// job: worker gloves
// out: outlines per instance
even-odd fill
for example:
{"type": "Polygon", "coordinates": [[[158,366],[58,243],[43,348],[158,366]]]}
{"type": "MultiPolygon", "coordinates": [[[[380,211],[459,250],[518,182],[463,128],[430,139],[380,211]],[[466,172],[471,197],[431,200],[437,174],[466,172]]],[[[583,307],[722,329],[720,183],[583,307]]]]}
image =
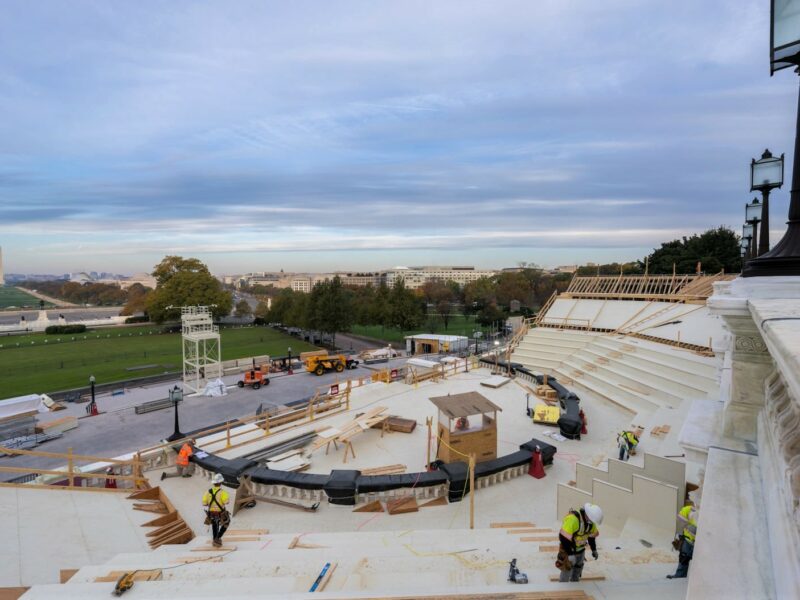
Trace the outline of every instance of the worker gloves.
{"type": "Polygon", "coordinates": [[[595,550],[593,551],[592,552],[592,557],[596,560],[598,560],[599,556],[598,552],[595,550]]]}

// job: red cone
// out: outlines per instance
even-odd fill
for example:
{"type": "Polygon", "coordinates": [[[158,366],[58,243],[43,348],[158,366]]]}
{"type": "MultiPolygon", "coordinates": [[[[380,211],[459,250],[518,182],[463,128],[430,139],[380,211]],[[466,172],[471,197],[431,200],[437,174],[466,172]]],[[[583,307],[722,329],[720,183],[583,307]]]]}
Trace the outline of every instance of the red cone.
{"type": "Polygon", "coordinates": [[[583,435],[588,433],[586,425],[586,418],[583,410],[582,409],[579,411],[579,415],[582,424],[580,433],[583,435]]]}
{"type": "Polygon", "coordinates": [[[544,469],[540,448],[537,446],[533,454],[530,468],[529,469],[529,475],[534,477],[538,479],[544,478],[546,475],[544,469]]]}

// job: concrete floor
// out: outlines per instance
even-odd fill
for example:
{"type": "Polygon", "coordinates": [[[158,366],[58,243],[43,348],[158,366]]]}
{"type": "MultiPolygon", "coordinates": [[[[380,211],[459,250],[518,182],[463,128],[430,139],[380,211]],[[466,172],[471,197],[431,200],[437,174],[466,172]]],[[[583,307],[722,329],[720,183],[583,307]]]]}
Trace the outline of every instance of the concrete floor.
{"type": "MultiPolygon", "coordinates": [[[[66,432],[64,436],[41,445],[36,450],[60,453],[71,447],[75,453],[111,458],[156,444],[173,432],[174,417],[171,408],[139,415],[135,414],[134,407],[144,402],[168,397],[168,390],[181,381],[175,380],[137,388],[126,389],[125,394],[116,396],[105,394],[97,396],[97,403],[102,414],[95,417],[86,417],[85,410],[86,404],[72,404],[67,410],[44,414],[39,417],[40,421],[54,420],[71,414],[79,417],[79,428],[66,432]]],[[[233,375],[222,378],[230,387],[226,397],[212,398],[202,396],[185,398],[179,409],[181,430],[185,432],[206,428],[228,420],[253,415],[262,403],[264,407],[284,405],[313,395],[316,389],[347,378],[369,377],[377,369],[403,364],[406,359],[398,359],[387,363],[372,365],[373,369],[362,367],[340,374],[331,373],[318,377],[303,371],[297,371],[291,376],[283,374],[271,376],[269,385],[257,390],[248,388],[240,389],[234,386],[242,375],[233,375]]],[[[14,457],[0,457],[0,465],[51,468],[62,466],[63,460],[38,457],[18,456],[14,457]]],[[[13,478],[16,474],[0,473],[0,480],[13,478]]]]}
{"type": "Polygon", "coordinates": [[[144,552],[149,550],[144,529],[139,525],[155,517],[152,513],[133,510],[133,502],[127,499],[124,493],[75,492],[56,490],[9,488],[2,487],[0,491],[0,531],[4,540],[0,547],[0,587],[26,586],[36,583],[58,583],[60,569],[78,568],[87,564],[102,563],[115,554],[125,552],[144,552]]]}

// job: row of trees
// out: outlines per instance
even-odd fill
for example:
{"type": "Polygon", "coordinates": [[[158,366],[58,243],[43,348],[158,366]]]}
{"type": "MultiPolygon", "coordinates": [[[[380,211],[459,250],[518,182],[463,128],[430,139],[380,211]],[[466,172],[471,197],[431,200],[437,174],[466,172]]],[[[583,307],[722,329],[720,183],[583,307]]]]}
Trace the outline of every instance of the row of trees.
{"type": "Polygon", "coordinates": [[[115,285],[100,283],[92,283],[82,284],[75,282],[53,281],[25,281],[18,284],[22,287],[39,292],[48,296],[76,304],[89,304],[97,306],[110,306],[126,304],[132,292],[135,295],[139,290],[132,290],[137,286],[144,289],[140,284],[136,284],[128,290],[123,290],[115,285]]]}

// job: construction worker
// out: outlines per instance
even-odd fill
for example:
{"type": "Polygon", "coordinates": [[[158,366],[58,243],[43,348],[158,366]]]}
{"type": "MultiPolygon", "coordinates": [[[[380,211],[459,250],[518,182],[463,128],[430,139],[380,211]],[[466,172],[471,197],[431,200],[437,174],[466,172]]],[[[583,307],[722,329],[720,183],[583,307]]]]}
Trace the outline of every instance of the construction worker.
{"type": "Polygon", "coordinates": [[[222,546],[222,538],[230,522],[230,514],[227,509],[227,505],[229,501],[229,495],[221,486],[224,481],[224,476],[218,473],[213,476],[212,481],[213,487],[208,490],[203,496],[202,503],[206,510],[207,519],[206,524],[210,524],[212,528],[212,544],[216,547],[222,546]]]}
{"type": "Polygon", "coordinates": [[[595,504],[587,503],[579,510],[570,510],[563,520],[561,529],[559,533],[560,547],[556,563],[561,570],[559,582],[580,581],[585,559],[585,549],[587,541],[591,549],[592,555],[596,561],[599,557],[596,546],[596,538],[599,534],[598,525],[602,523],[603,517],[602,509],[595,504]]]}
{"type": "Polygon", "coordinates": [[[689,564],[692,559],[696,533],[698,512],[691,502],[678,511],[678,521],[684,525],[681,543],[679,551],[679,563],[675,574],[667,575],[667,579],[682,578],[686,578],[688,574],[689,564]]]}
{"type": "Polygon", "coordinates": [[[161,476],[162,481],[167,478],[176,477],[191,477],[192,475],[194,465],[190,462],[190,458],[194,453],[194,449],[195,439],[188,439],[183,445],[178,453],[176,460],[176,471],[172,473],[163,472],[161,476]]]}
{"type": "Polygon", "coordinates": [[[636,432],[625,430],[620,433],[617,439],[619,447],[619,461],[627,461],[630,455],[636,454],[636,447],[638,446],[639,440],[638,432],[636,432]]]}

